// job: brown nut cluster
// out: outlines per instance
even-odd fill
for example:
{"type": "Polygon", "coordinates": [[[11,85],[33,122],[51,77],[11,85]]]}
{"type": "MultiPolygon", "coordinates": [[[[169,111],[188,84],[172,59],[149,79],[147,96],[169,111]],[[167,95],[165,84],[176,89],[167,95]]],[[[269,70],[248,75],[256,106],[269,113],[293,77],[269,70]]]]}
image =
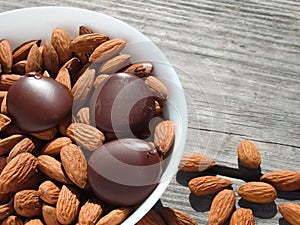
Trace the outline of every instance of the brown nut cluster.
{"type": "Polygon", "coordinates": [[[152,134],[147,141],[151,142],[159,152],[162,159],[171,149],[175,139],[175,127],[174,123],[163,118],[163,108],[168,98],[168,91],[166,87],[153,73],[154,65],[150,62],[130,63],[131,55],[121,53],[126,44],[125,40],[118,38],[112,39],[106,35],[94,32],[82,25],[79,29],[79,35],[72,39],[64,29],[58,28],[53,29],[50,41],[45,40],[31,40],[12,50],[9,41],[4,39],[0,41],[0,102],[1,106],[0,121],[0,221],[2,225],[11,224],[45,224],[49,225],[60,224],[119,224],[123,221],[135,210],[137,206],[123,207],[106,203],[95,196],[88,183],[87,172],[88,164],[85,153],[92,152],[104,144],[117,138],[113,132],[105,132],[91,125],[89,108],[87,104],[92,93],[101,83],[104,79],[117,72],[122,72],[137,76],[143,80],[155,97],[155,115],[161,119],[152,129],[152,134]],[[39,72],[44,77],[50,77],[65,86],[73,96],[73,114],[60,121],[58,125],[39,132],[27,132],[18,128],[10,116],[7,107],[7,94],[12,86],[26,74],[33,72],[39,72]]]}

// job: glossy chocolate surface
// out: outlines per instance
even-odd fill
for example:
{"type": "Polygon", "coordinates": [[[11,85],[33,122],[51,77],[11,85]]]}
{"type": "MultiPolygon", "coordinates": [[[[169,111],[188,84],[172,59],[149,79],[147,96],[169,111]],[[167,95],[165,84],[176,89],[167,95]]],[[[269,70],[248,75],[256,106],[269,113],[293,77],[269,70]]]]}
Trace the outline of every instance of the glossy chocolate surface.
{"type": "Polygon", "coordinates": [[[95,91],[92,97],[90,107],[90,117],[95,124],[97,128],[103,131],[116,133],[118,137],[141,137],[148,129],[149,122],[155,113],[155,105],[154,98],[151,94],[151,92],[142,79],[141,79],[136,76],[124,73],[117,73],[110,76],[103,81],[95,91]]]}
{"type": "Polygon", "coordinates": [[[161,160],[155,148],[147,142],[139,139],[126,138],[109,142],[102,146],[91,155],[88,162],[88,180],[91,187],[94,192],[99,198],[108,203],[119,206],[130,206],[141,202],[147,198],[156,187],[162,173],[161,160]]]}
{"type": "Polygon", "coordinates": [[[67,88],[51,78],[45,77],[35,73],[31,73],[24,76],[12,85],[8,92],[7,99],[7,106],[9,114],[12,118],[17,127],[27,132],[36,132],[48,129],[56,125],[71,111],[73,98],[71,93],[67,88]]]}

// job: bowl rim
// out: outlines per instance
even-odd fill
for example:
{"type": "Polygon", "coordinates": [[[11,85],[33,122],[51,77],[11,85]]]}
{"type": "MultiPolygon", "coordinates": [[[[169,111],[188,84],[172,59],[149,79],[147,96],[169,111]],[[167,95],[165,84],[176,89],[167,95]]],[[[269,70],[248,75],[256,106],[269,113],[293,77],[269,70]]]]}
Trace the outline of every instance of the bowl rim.
{"type": "MultiPolygon", "coordinates": [[[[45,15],[43,16],[51,15],[51,13],[57,14],[62,12],[66,15],[74,15],[80,13],[80,17],[84,19],[91,18],[91,17],[96,18],[112,21],[117,27],[121,27],[126,28],[127,32],[129,32],[131,36],[136,35],[133,40],[137,42],[142,41],[149,42],[150,46],[154,51],[158,53],[160,58],[164,64],[168,67],[168,71],[173,75],[172,81],[182,92],[180,95],[175,97],[180,99],[181,103],[181,108],[179,113],[181,117],[181,122],[180,131],[181,133],[179,143],[176,143],[176,154],[172,154],[173,156],[174,163],[178,166],[181,156],[183,152],[186,140],[188,119],[187,114],[187,106],[185,97],[183,89],[178,76],[175,70],[169,61],[157,46],[147,37],[142,33],[135,28],[121,20],[103,13],[87,9],[77,7],[61,6],[38,6],[34,7],[29,7],[11,10],[0,13],[0,27],[4,26],[4,22],[1,23],[1,18],[16,16],[24,16],[29,13],[31,20],[34,20],[30,16],[45,15]]],[[[171,176],[170,176],[163,180],[161,180],[155,189],[145,201],[135,209],[135,210],[121,225],[130,225],[134,224],[140,220],[155,204],[160,198],[167,188],[171,181],[175,173],[171,176]]],[[[5,35],[5,32],[2,32],[2,35],[5,35]]],[[[3,18],[2,21],[6,21],[3,18]]]]}

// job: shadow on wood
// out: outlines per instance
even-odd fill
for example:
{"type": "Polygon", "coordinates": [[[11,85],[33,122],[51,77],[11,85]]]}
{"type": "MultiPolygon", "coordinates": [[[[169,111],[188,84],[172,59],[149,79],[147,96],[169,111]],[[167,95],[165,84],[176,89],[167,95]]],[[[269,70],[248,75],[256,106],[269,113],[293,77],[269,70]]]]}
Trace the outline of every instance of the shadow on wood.
{"type": "Polygon", "coordinates": [[[270,203],[266,204],[259,204],[250,202],[243,199],[240,199],[238,203],[240,207],[245,208],[250,208],[252,211],[254,216],[260,218],[264,219],[268,219],[272,218],[276,215],[277,211],[277,207],[274,201],[270,203]]]}
{"type": "Polygon", "coordinates": [[[215,194],[202,196],[197,196],[192,193],[190,193],[189,198],[190,204],[193,209],[198,212],[208,212],[212,203],[213,197],[214,199],[215,194]]]}
{"type": "Polygon", "coordinates": [[[292,225],[284,219],[285,218],[280,218],[279,221],[279,225],[292,225]]]}
{"type": "Polygon", "coordinates": [[[300,191],[278,191],[277,189],[277,198],[279,198],[289,200],[300,200],[300,191]]]}

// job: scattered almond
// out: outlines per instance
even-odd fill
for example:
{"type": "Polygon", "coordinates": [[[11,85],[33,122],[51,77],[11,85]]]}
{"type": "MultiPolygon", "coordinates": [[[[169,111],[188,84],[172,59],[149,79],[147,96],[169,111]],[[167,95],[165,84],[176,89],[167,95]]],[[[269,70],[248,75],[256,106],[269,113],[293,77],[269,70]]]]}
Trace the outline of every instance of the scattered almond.
{"type": "Polygon", "coordinates": [[[12,52],[10,44],[7,39],[4,39],[0,40],[0,60],[1,68],[2,72],[7,73],[11,73],[12,66],[13,62],[12,52]]]}
{"type": "Polygon", "coordinates": [[[269,184],[262,182],[249,182],[240,186],[238,190],[238,193],[240,197],[250,202],[258,203],[261,204],[265,204],[273,202],[276,198],[277,197],[277,193],[274,187],[269,184]]]}
{"type": "Polygon", "coordinates": [[[102,214],[103,210],[99,200],[95,199],[89,199],[81,208],[79,212],[78,221],[79,224],[82,225],[94,225],[99,219],[102,214]]]}
{"type": "Polygon", "coordinates": [[[234,212],[231,217],[230,221],[230,225],[254,225],[255,223],[254,217],[251,209],[244,208],[240,208],[234,212]]]}
{"type": "Polygon", "coordinates": [[[300,205],[295,203],[281,203],[283,204],[279,204],[278,207],[280,213],[286,221],[293,225],[300,225],[300,205]]]}
{"type": "Polygon", "coordinates": [[[120,224],[128,217],[132,210],[132,208],[126,207],[119,207],[121,208],[117,208],[111,211],[107,214],[101,218],[100,219],[96,224],[97,225],[108,225],[106,224],[113,225],[118,225],[120,224]]]}
{"type": "Polygon", "coordinates": [[[179,169],[183,171],[190,172],[199,172],[204,171],[211,168],[216,165],[216,162],[210,158],[202,154],[198,153],[194,153],[192,154],[187,154],[182,156],[179,166],[179,169]]]}
{"type": "Polygon", "coordinates": [[[148,62],[143,62],[139,63],[136,63],[131,65],[124,70],[125,73],[129,73],[130,74],[135,75],[142,78],[142,77],[146,77],[152,75],[152,72],[154,67],[152,63],[148,62]]]}
{"type": "Polygon", "coordinates": [[[42,205],[41,200],[39,197],[39,192],[35,190],[23,190],[21,191],[16,193],[14,197],[14,208],[17,214],[26,217],[31,217],[40,216],[41,214],[41,209],[42,205]]]}
{"type": "Polygon", "coordinates": [[[51,206],[47,205],[44,204],[42,207],[42,213],[43,219],[46,225],[60,225],[60,224],[57,219],[56,212],[56,208],[51,206]]]}
{"type": "Polygon", "coordinates": [[[138,221],[136,225],[166,225],[166,224],[159,214],[157,213],[152,209],[139,221],[138,221]]]}
{"type": "Polygon", "coordinates": [[[221,225],[230,217],[232,212],[233,212],[235,206],[236,198],[234,192],[234,191],[226,189],[221,191],[214,197],[214,198],[211,205],[209,214],[208,219],[208,225],[221,225]]]}
{"type": "Polygon", "coordinates": [[[278,190],[283,191],[293,191],[300,190],[300,173],[290,170],[276,170],[278,171],[273,171],[265,174],[259,179],[262,181],[270,184],[278,190]]]}
{"type": "Polygon", "coordinates": [[[51,205],[55,205],[57,202],[59,196],[60,190],[60,188],[55,184],[52,181],[48,180],[40,184],[39,188],[38,189],[40,196],[40,197],[44,202],[49,204],[51,205]]]}
{"type": "Polygon", "coordinates": [[[241,164],[248,168],[255,169],[260,167],[261,159],[261,157],[259,151],[255,145],[254,143],[249,140],[246,139],[246,140],[241,141],[238,146],[238,158],[241,164]]]}
{"type": "Polygon", "coordinates": [[[67,137],[59,137],[51,141],[41,150],[41,154],[50,155],[59,155],[62,147],[66,145],[68,145],[72,143],[71,139],[67,137]]]}
{"type": "Polygon", "coordinates": [[[201,177],[197,177],[190,180],[188,184],[190,191],[197,196],[201,196],[206,195],[213,194],[222,190],[232,185],[232,182],[229,180],[228,179],[215,176],[203,176],[201,177]]]}

